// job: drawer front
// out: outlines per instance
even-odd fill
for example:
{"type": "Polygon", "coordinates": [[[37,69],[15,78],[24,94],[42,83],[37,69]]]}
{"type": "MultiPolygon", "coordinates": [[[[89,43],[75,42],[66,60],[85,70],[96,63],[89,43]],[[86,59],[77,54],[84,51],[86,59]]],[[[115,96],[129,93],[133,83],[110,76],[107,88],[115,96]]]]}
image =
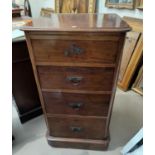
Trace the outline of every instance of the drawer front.
{"type": "Polygon", "coordinates": [[[98,118],[80,117],[73,117],[56,116],[58,117],[54,116],[52,117],[48,117],[49,129],[50,135],[53,136],[57,137],[74,138],[78,138],[95,139],[104,139],[105,137],[105,131],[106,119],[102,118],[98,118]]]}
{"type": "Polygon", "coordinates": [[[109,41],[97,40],[99,41],[93,40],[67,40],[61,40],[43,39],[32,39],[32,45],[36,61],[39,62],[63,62],[67,63],[71,62],[78,63],[115,63],[116,61],[117,56],[118,52],[118,42],[116,41],[109,41]]]}
{"type": "Polygon", "coordinates": [[[80,90],[84,90],[107,91],[111,91],[113,82],[114,68],[93,68],[69,67],[59,67],[43,66],[39,66],[37,67],[40,80],[41,88],[46,89],[61,89],[80,90]]]}
{"type": "Polygon", "coordinates": [[[76,115],[80,115],[99,116],[107,116],[109,107],[110,97],[112,95],[104,94],[106,95],[98,94],[80,94],[66,93],[62,93],[56,92],[58,93],[43,92],[43,95],[45,103],[45,107],[48,114],[63,114],[76,115]]]}

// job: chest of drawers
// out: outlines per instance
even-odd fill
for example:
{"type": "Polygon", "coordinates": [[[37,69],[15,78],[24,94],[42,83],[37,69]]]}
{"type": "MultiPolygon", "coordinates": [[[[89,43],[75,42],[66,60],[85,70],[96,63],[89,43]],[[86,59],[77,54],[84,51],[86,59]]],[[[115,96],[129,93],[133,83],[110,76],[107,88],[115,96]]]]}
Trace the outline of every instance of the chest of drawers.
{"type": "Polygon", "coordinates": [[[47,126],[47,139],[49,144],[56,147],[64,147],[103,150],[108,147],[110,136],[109,131],[109,127],[113,103],[116,89],[116,85],[120,62],[122,53],[122,49],[126,32],[130,30],[129,26],[116,15],[114,14],[54,14],[49,18],[41,18],[32,20],[31,25],[22,28],[25,32],[27,42],[34,73],[47,126]]]}

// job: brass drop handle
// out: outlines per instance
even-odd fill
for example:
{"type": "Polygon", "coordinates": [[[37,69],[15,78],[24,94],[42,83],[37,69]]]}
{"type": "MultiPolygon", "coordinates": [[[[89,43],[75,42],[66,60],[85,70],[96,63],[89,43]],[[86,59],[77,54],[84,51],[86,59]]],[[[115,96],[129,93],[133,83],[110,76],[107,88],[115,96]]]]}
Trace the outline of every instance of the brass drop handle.
{"type": "Polygon", "coordinates": [[[67,80],[74,84],[74,85],[78,85],[81,81],[83,78],[83,77],[72,76],[69,76],[68,78],[67,76],[67,80]]]}
{"type": "Polygon", "coordinates": [[[71,126],[70,128],[72,132],[73,132],[77,133],[82,131],[83,129],[80,127],[71,126]]]}
{"type": "Polygon", "coordinates": [[[81,54],[84,50],[76,45],[77,44],[72,44],[67,48],[69,49],[65,49],[64,54],[66,56],[72,56],[81,54]]]}
{"type": "Polygon", "coordinates": [[[83,105],[83,103],[79,102],[75,103],[69,103],[69,105],[72,109],[79,110],[83,105]]]}

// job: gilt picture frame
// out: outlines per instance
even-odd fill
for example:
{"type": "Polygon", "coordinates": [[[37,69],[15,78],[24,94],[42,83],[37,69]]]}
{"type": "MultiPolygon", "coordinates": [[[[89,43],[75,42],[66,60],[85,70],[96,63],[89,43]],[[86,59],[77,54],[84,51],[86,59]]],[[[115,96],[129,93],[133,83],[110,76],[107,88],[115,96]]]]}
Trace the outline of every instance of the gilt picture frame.
{"type": "Polygon", "coordinates": [[[106,7],[120,9],[135,9],[136,5],[137,7],[138,0],[106,0],[105,5],[106,7]]]}

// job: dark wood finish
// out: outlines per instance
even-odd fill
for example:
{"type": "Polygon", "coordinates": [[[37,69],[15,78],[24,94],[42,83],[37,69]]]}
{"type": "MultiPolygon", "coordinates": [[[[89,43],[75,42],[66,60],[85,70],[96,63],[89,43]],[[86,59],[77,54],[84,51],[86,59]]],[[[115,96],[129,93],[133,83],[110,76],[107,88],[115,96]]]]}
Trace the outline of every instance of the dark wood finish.
{"type": "MultiPolygon", "coordinates": [[[[115,14],[86,14],[80,13],[78,14],[53,14],[52,13],[51,18],[48,18],[40,17],[38,21],[38,19],[33,19],[33,21],[26,26],[26,25],[21,28],[22,30],[31,32],[33,33],[29,34],[31,37],[31,34],[37,34],[33,32],[46,32],[43,34],[50,34],[50,33],[54,34],[58,32],[62,34],[62,33],[69,34],[66,32],[87,32],[87,36],[94,35],[89,32],[99,32],[98,36],[99,34],[100,36],[101,32],[110,32],[113,34],[108,34],[108,36],[115,35],[113,36],[118,36],[118,34],[125,32],[130,30],[130,26],[117,15],[115,14]],[[117,35],[116,33],[117,31],[117,35]]],[[[83,34],[81,34],[81,38],[80,41],[83,37],[83,34]]],[[[88,39],[90,38],[88,37],[87,37],[88,39]]],[[[70,38],[69,36],[68,39],[70,38]]]]}
{"type": "Polygon", "coordinates": [[[19,5],[18,5],[14,2],[12,0],[12,16],[13,18],[17,17],[21,17],[21,11],[24,10],[20,8],[19,5]]]}
{"type": "Polygon", "coordinates": [[[89,68],[79,67],[81,68],[75,67],[60,67],[38,66],[37,68],[40,81],[41,88],[44,89],[57,89],[80,90],[87,90],[106,91],[111,91],[112,89],[113,80],[111,80],[114,74],[114,68],[89,68]]]}
{"type": "Polygon", "coordinates": [[[60,137],[62,138],[57,137],[47,136],[48,144],[55,147],[70,148],[84,149],[99,150],[105,150],[109,147],[108,146],[110,140],[109,138],[102,140],[85,139],[75,138],[64,138],[60,137]]]}
{"type": "Polygon", "coordinates": [[[24,39],[23,41],[19,41],[15,42],[12,43],[12,90],[13,96],[14,96],[18,111],[21,122],[23,123],[43,113],[42,112],[42,111],[39,98],[35,80],[34,77],[30,60],[27,47],[26,42],[24,39]]]}
{"type": "Polygon", "coordinates": [[[123,45],[126,32],[130,30],[129,26],[116,15],[112,14],[56,14],[49,19],[41,18],[37,20],[32,20],[31,25],[22,28],[25,32],[33,69],[41,101],[48,130],[48,134],[47,138],[50,145],[58,147],[67,147],[91,149],[98,149],[103,150],[107,148],[109,143],[109,127],[116,87],[123,45]],[[76,42],[76,44],[72,45],[72,41],[76,42]]]}
{"type": "Polygon", "coordinates": [[[12,16],[13,18],[20,17],[21,17],[21,11],[23,11],[23,9],[19,8],[12,8],[12,16]]]}
{"type": "Polygon", "coordinates": [[[99,140],[106,139],[107,137],[107,135],[105,135],[105,131],[106,119],[101,117],[97,117],[87,116],[83,117],[79,116],[69,116],[61,115],[58,115],[54,116],[48,117],[49,127],[49,134],[50,136],[59,137],[67,137],[74,138],[93,139],[101,139],[99,140]]]}
{"type": "MultiPolygon", "coordinates": [[[[50,37],[48,35],[43,37],[45,38],[43,39],[34,39],[32,40],[32,44],[34,51],[35,58],[37,62],[63,62],[68,63],[72,62],[77,63],[110,63],[115,63],[117,58],[118,46],[118,39],[120,38],[109,37],[109,41],[105,40],[104,42],[105,37],[103,36],[102,35],[102,40],[96,41],[93,37],[95,36],[90,36],[89,39],[85,40],[73,40],[76,39],[81,36],[77,36],[71,40],[66,40],[62,40],[62,36],[58,37],[56,38],[58,39],[54,39],[55,35],[50,37]],[[77,52],[72,52],[77,49],[77,52]]],[[[64,39],[66,38],[67,39],[67,36],[63,36],[64,39]]]]}
{"type": "Polygon", "coordinates": [[[82,94],[68,93],[52,92],[54,93],[47,92],[43,92],[43,95],[45,103],[45,108],[47,112],[47,114],[66,114],[73,115],[77,115],[100,116],[104,116],[106,117],[108,113],[109,103],[111,95],[109,94],[82,94]]]}

